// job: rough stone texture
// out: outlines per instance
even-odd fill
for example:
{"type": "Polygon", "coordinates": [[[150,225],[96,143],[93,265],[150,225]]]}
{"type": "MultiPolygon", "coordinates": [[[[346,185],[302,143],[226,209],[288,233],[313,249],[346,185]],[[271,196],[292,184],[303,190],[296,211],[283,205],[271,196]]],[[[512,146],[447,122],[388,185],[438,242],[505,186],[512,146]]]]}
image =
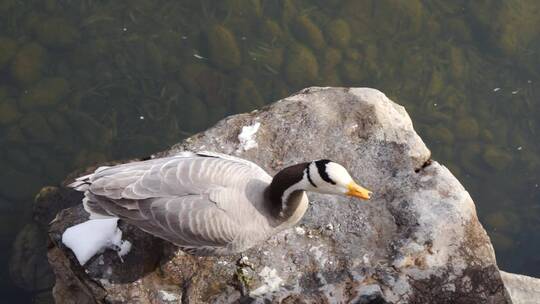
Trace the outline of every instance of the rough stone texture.
{"type": "Polygon", "coordinates": [[[447,168],[430,159],[430,152],[416,133],[404,108],[392,102],[380,91],[364,88],[309,88],[259,111],[228,117],[206,132],[195,135],[156,157],[176,153],[183,150],[211,150],[240,156],[252,160],[273,174],[285,166],[299,162],[321,158],[328,158],[344,164],[359,182],[374,191],[373,200],[366,202],[329,195],[309,194],[311,205],[299,226],[276,235],[264,243],[245,252],[244,256],[212,257],[198,257],[185,254],[166,242],[158,240],[132,227],[122,225],[125,237],[133,243],[133,251],[121,262],[114,252],[108,251],[93,258],[84,268],[78,265],[71,252],[60,243],[60,236],[67,227],[85,220],[87,216],[80,206],[61,211],[50,229],[49,260],[57,276],[54,296],[59,303],[129,302],[158,303],[250,302],[293,303],[511,303],[500,276],[492,246],[476,215],[474,204],[469,195],[447,168]],[[237,137],[242,127],[257,122],[261,124],[256,136],[258,147],[244,152],[237,137]]]}
{"type": "Polygon", "coordinates": [[[536,304],[540,303],[540,279],[517,274],[508,273],[501,270],[501,276],[506,287],[511,297],[513,304],[536,304]]]}

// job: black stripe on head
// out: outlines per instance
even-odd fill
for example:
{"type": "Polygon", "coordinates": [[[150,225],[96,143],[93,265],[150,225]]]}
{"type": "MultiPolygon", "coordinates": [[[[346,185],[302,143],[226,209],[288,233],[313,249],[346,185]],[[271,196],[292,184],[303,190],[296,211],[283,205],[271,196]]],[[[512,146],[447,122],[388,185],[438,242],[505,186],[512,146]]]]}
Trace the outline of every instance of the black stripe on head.
{"type": "Polygon", "coordinates": [[[309,183],[314,187],[317,188],[317,186],[313,181],[311,178],[310,173],[310,164],[308,164],[306,170],[307,170],[306,172],[309,183]]]}
{"type": "Polygon", "coordinates": [[[315,162],[316,166],[317,166],[318,172],[322,179],[325,181],[334,185],[336,184],[329,176],[326,170],[326,165],[332,161],[325,159],[321,160],[319,160],[315,162]]]}

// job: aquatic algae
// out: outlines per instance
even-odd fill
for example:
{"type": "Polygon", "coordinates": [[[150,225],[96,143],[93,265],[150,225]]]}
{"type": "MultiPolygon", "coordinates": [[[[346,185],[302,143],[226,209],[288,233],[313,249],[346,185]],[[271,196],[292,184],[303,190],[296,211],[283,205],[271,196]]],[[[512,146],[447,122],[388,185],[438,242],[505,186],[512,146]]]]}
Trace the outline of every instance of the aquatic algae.
{"type": "Polygon", "coordinates": [[[210,60],[218,67],[225,70],[229,70],[237,68],[241,63],[241,52],[235,38],[234,34],[228,29],[222,25],[214,25],[207,31],[207,39],[210,57],[210,60]]]}
{"type": "Polygon", "coordinates": [[[79,40],[80,34],[77,28],[64,19],[57,17],[47,19],[43,20],[36,25],[35,29],[35,33],[39,41],[44,45],[51,47],[67,47],[73,44],[79,40]]]}
{"type": "Polygon", "coordinates": [[[461,139],[465,139],[472,140],[477,138],[479,134],[480,130],[479,124],[478,123],[475,118],[471,117],[466,117],[459,119],[456,123],[455,130],[456,128],[456,136],[461,139]]]}
{"type": "Polygon", "coordinates": [[[234,107],[234,112],[239,113],[248,112],[253,110],[259,108],[264,105],[264,101],[259,92],[254,82],[249,79],[243,78],[238,83],[236,89],[234,107]]]}
{"type": "Polygon", "coordinates": [[[513,238],[510,237],[505,234],[495,231],[490,231],[489,235],[492,242],[497,252],[498,251],[504,252],[509,251],[515,248],[515,244],[513,238]]]}
{"type": "Polygon", "coordinates": [[[67,80],[59,77],[55,77],[53,78],[46,78],[40,81],[29,89],[21,98],[21,106],[26,109],[30,110],[36,107],[52,107],[59,103],[66,96],[70,89],[67,80]]]}
{"type": "Polygon", "coordinates": [[[269,19],[265,19],[263,23],[261,29],[262,39],[266,41],[271,43],[281,41],[283,40],[285,35],[284,34],[281,28],[278,23],[273,20],[269,19]]]}
{"type": "Polygon", "coordinates": [[[287,24],[297,16],[298,12],[297,2],[300,2],[296,0],[284,0],[279,2],[281,2],[281,11],[280,9],[281,15],[282,23],[287,24]]]}
{"type": "Polygon", "coordinates": [[[323,48],[326,43],[323,35],[321,29],[307,16],[303,15],[296,18],[293,23],[292,27],[295,35],[300,41],[309,46],[315,50],[319,50],[323,48]]]}
{"type": "Polygon", "coordinates": [[[249,52],[251,59],[255,61],[257,64],[261,65],[264,69],[273,74],[278,74],[284,61],[284,49],[280,47],[262,46],[258,46],[257,48],[249,52]]]}
{"type": "Polygon", "coordinates": [[[493,230],[510,233],[515,233],[519,232],[521,224],[520,223],[519,216],[513,212],[508,210],[503,211],[496,211],[491,213],[487,215],[484,222],[493,230]]]}
{"type": "Polygon", "coordinates": [[[428,132],[427,135],[434,141],[443,143],[443,144],[451,146],[454,142],[455,138],[453,132],[452,132],[447,128],[442,125],[438,125],[431,128],[428,128],[428,132]]]}
{"type": "Polygon", "coordinates": [[[341,63],[339,69],[340,67],[340,73],[343,79],[347,81],[345,84],[351,86],[356,86],[363,85],[363,81],[365,80],[364,68],[361,63],[357,60],[346,60],[341,63]]]}
{"type": "Polygon", "coordinates": [[[51,142],[55,140],[55,135],[45,118],[44,115],[38,112],[32,112],[23,116],[19,124],[20,127],[27,140],[33,142],[47,143],[51,142]]]}
{"type": "Polygon", "coordinates": [[[300,44],[293,44],[288,48],[287,53],[285,71],[285,78],[290,84],[296,87],[303,87],[311,85],[317,79],[319,71],[319,67],[317,59],[310,49],[300,44]]]}
{"type": "Polygon", "coordinates": [[[197,94],[202,91],[200,82],[199,81],[199,75],[211,69],[206,65],[202,63],[189,63],[184,65],[180,72],[180,76],[179,74],[180,81],[188,93],[197,94]]]}
{"type": "Polygon", "coordinates": [[[17,121],[21,116],[21,114],[16,105],[15,101],[10,98],[6,97],[4,98],[0,98],[0,125],[6,125],[11,124],[17,121]]]}
{"type": "Polygon", "coordinates": [[[321,62],[322,70],[326,73],[330,72],[332,70],[341,63],[343,57],[342,53],[339,49],[335,48],[329,47],[323,51],[321,62]]]}
{"type": "Polygon", "coordinates": [[[17,46],[17,45],[16,41],[10,38],[6,37],[0,37],[0,69],[1,69],[8,64],[15,54],[17,46]]]}
{"type": "Polygon", "coordinates": [[[484,151],[483,156],[483,160],[491,167],[496,170],[501,171],[507,168],[512,162],[512,156],[505,151],[493,145],[488,145],[484,151]]]}
{"type": "Polygon", "coordinates": [[[45,63],[46,51],[40,44],[33,42],[24,45],[20,48],[14,58],[11,68],[11,74],[14,79],[23,84],[27,84],[35,81],[39,79],[45,63]]]}
{"type": "Polygon", "coordinates": [[[449,51],[450,63],[450,71],[453,78],[457,81],[462,79],[465,74],[466,68],[466,62],[464,57],[463,50],[460,48],[455,47],[451,47],[449,51]]]}
{"type": "Polygon", "coordinates": [[[188,131],[194,132],[199,131],[205,128],[208,120],[208,113],[207,108],[204,102],[197,97],[193,96],[188,96],[190,97],[185,98],[179,110],[178,114],[180,118],[180,127],[188,131]]]}
{"type": "Polygon", "coordinates": [[[498,13],[497,17],[494,18],[494,22],[491,33],[494,35],[495,42],[502,51],[507,55],[514,56],[521,52],[526,51],[532,42],[539,37],[538,29],[540,26],[540,20],[537,13],[540,12],[540,2],[533,0],[518,1],[512,0],[510,1],[503,1],[502,6],[498,13]]]}
{"type": "Polygon", "coordinates": [[[349,45],[351,38],[351,32],[349,24],[343,19],[337,19],[328,23],[325,29],[326,38],[329,42],[331,44],[336,47],[341,48],[345,48],[349,45]]]}

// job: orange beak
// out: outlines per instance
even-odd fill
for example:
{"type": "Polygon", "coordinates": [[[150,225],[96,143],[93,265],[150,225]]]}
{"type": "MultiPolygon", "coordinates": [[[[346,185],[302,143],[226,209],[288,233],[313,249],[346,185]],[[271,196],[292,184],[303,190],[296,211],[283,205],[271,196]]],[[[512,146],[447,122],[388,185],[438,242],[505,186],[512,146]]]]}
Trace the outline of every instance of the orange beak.
{"type": "Polygon", "coordinates": [[[370,195],[372,192],[360,186],[353,181],[352,182],[348,184],[348,190],[347,195],[356,197],[362,199],[366,200],[370,199],[370,195]]]}

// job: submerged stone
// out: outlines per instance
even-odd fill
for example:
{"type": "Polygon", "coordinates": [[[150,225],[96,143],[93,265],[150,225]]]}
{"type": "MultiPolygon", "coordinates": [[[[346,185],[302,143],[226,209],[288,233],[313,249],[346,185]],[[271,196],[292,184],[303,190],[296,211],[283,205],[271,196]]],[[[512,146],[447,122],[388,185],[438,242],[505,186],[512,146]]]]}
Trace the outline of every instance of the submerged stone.
{"type": "Polygon", "coordinates": [[[456,134],[458,138],[471,140],[477,138],[479,134],[480,130],[478,123],[475,118],[469,117],[459,119],[456,123],[456,134]]]}
{"type": "Polygon", "coordinates": [[[36,35],[41,43],[47,46],[54,47],[66,47],[74,44],[78,40],[80,35],[79,32],[73,25],[62,18],[55,17],[43,20],[37,24],[36,23],[35,29],[36,35]]]}
{"type": "Polygon", "coordinates": [[[225,27],[221,25],[215,25],[210,28],[207,33],[207,37],[210,59],[216,66],[225,70],[228,70],[236,68],[241,64],[241,53],[233,33],[225,27]]]}
{"type": "Polygon", "coordinates": [[[52,107],[60,103],[67,94],[70,88],[68,82],[63,78],[56,77],[54,78],[47,78],[42,80],[28,90],[22,98],[21,101],[21,106],[26,109],[30,110],[36,107],[52,107]]]}
{"type": "Polygon", "coordinates": [[[297,38],[305,44],[316,50],[322,49],[325,45],[325,41],[322,32],[318,26],[307,16],[303,15],[296,18],[293,25],[293,30],[297,38]]]}
{"type": "Polygon", "coordinates": [[[243,78],[238,84],[236,90],[234,108],[234,112],[239,113],[244,112],[248,112],[264,105],[264,102],[260,94],[257,89],[256,85],[249,79],[243,78]]]}
{"type": "Polygon", "coordinates": [[[512,156],[503,150],[493,145],[489,145],[485,150],[483,154],[483,160],[491,167],[496,170],[501,171],[507,168],[512,162],[512,156]]]}
{"type": "Polygon", "coordinates": [[[6,37],[0,37],[0,70],[10,62],[10,61],[13,57],[16,51],[17,45],[16,41],[10,38],[6,37]]]}
{"type": "Polygon", "coordinates": [[[16,54],[11,67],[11,73],[13,78],[22,84],[27,84],[38,80],[44,67],[46,52],[42,46],[36,43],[28,43],[21,47],[16,54]]]}
{"type": "Polygon", "coordinates": [[[21,117],[21,113],[18,109],[14,100],[10,98],[1,98],[0,96],[0,125],[6,125],[11,124],[15,122],[21,117]]]}
{"type": "Polygon", "coordinates": [[[351,38],[351,32],[350,28],[348,24],[345,20],[341,19],[337,19],[330,22],[326,27],[326,37],[329,42],[336,47],[343,48],[347,47],[349,45],[351,38]]]}
{"type": "Polygon", "coordinates": [[[312,84],[317,79],[319,71],[319,66],[316,58],[309,48],[296,44],[289,47],[287,54],[285,70],[285,77],[290,84],[296,87],[300,87],[312,84]]]}

